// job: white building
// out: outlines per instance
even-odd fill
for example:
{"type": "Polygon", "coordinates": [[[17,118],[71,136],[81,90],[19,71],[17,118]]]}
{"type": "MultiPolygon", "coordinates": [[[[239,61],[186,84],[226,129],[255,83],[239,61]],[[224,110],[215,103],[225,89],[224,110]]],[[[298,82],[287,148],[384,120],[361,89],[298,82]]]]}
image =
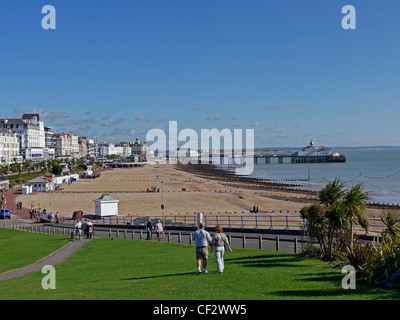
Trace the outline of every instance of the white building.
{"type": "Polygon", "coordinates": [[[99,154],[99,145],[97,137],[96,139],[86,138],[87,150],[87,155],[90,157],[96,158],[99,154]]]}
{"type": "Polygon", "coordinates": [[[132,154],[131,147],[128,143],[122,142],[118,143],[117,143],[115,147],[116,147],[115,152],[123,157],[128,157],[132,154]]]}
{"type": "Polygon", "coordinates": [[[104,195],[96,200],[92,200],[95,202],[95,215],[100,216],[113,216],[118,215],[118,204],[119,200],[115,199],[108,195],[104,195]]]}
{"type": "Polygon", "coordinates": [[[54,135],[53,128],[45,126],[44,128],[45,132],[45,150],[44,148],[45,158],[48,159],[54,159],[56,155],[55,148],[55,140],[54,135]]]}
{"type": "Polygon", "coordinates": [[[137,138],[135,142],[130,144],[131,146],[131,153],[134,154],[141,155],[145,155],[148,149],[148,147],[147,142],[141,141],[138,139],[137,138]]]}
{"type": "Polygon", "coordinates": [[[55,150],[56,156],[63,157],[78,157],[79,155],[79,147],[78,136],[70,132],[66,133],[62,133],[56,134],[54,136],[55,146],[55,150]]]}
{"type": "Polygon", "coordinates": [[[116,144],[103,142],[99,144],[99,156],[105,157],[108,156],[112,155],[116,155],[124,157],[131,155],[131,149],[128,143],[120,143],[116,144]]]}
{"type": "Polygon", "coordinates": [[[115,150],[114,152],[115,145],[112,143],[101,142],[99,145],[99,156],[104,157],[114,154],[115,150]]]}
{"type": "Polygon", "coordinates": [[[10,132],[12,131],[0,130],[0,156],[1,164],[9,164],[15,162],[21,162],[22,158],[19,154],[19,141],[15,133],[10,132]]]}
{"type": "Polygon", "coordinates": [[[70,134],[69,132],[71,138],[72,154],[73,157],[78,157],[80,152],[79,143],[79,141],[78,136],[70,132],[70,134]]]}
{"type": "Polygon", "coordinates": [[[51,181],[45,177],[41,176],[39,177],[38,177],[29,181],[28,180],[28,185],[32,187],[31,192],[46,192],[52,190],[53,186],[53,185],[51,181]]]}
{"type": "Polygon", "coordinates": [[[0,119],[0,129],[8,130],[16,134],[19,141],[19,153],[24,159],[29,161],[33,160],[40,161],[44,159],[45,155],[45,134],[44,125],[40,118],[39,114],[23,114],[22,119],[0,119]]]}

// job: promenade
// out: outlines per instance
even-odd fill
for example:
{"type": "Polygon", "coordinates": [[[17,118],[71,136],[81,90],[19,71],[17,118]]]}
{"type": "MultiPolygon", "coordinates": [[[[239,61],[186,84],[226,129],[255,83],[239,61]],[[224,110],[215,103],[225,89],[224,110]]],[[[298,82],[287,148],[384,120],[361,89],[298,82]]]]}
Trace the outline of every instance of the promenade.
{"type": "MultiPolygon", "coordinates": [[[[6,202],[6,207],[10,212],[12,215],[16,215],[23,218],[29,218],[29,209],[25,208],[18,209],[17,206],[15,198],[20,195],[22,194],[22,187],[18,187],[18,188],[8,190],[8,191],[2,193],[2,195],[4,195],[6,202]]],[[[28,207],[27,204],[22,204],[27,207],[28,207]]]]}

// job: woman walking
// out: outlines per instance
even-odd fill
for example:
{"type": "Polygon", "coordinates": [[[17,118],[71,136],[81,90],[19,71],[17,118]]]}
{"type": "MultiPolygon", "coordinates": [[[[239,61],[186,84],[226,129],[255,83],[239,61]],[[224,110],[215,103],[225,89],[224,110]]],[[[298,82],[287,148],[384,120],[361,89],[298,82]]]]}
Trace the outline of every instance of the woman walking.
{"type": "Polygon", "coordinates": [[[223,232],[223,228],[219,225],[218,224],[215,228],[215,229],[217,233],[213,236],[212,241],[216,258],[218,270],[219,273],[222,273],[224,269],[224,253],[226,249],[225,247],[227,247],[231,252],[232,250],[228,240],[226,236],[223,232]]]}
{"type": "Polygon", "coordinates": [[[163,227],[159,219],[158,219],[156,224],[155,226],[155,230],[157,237],[158,241],[160,241],[160,237],[162,240],[163,232],[163,227]]]}

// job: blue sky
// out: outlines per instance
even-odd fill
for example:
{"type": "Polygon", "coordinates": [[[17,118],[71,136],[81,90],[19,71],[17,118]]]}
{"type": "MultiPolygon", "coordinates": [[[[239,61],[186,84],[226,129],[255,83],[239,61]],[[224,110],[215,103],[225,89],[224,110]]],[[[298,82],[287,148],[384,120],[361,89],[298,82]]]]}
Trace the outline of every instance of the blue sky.
{"type": "Polygon", "coordinates": [[[80,135],[96,136],[105,141],[131,141],[138,137],[144,139],[148,130],[158,128],[168,131],[168,120],[178,120],[178,129],[254,129],[256,147],[304,146],[313,138],[318,145],[339,146],[400,145],[400,43],[398,35],[400,28],[400,2],[395,0],[322,1],[274,0],[212,0],[156,0],[68,0],[5,0],[0,3],[0,117],[16,117],[25,112],[40,111],[45,124],[61,131],[72,131],[80,135]],[[342,7],[348,4],[356,6],[357,30],[345,30],[341,27],[342,7]],[[43,30],[41,8],[48,3],[56,8],[56,30],[43,30]]]}

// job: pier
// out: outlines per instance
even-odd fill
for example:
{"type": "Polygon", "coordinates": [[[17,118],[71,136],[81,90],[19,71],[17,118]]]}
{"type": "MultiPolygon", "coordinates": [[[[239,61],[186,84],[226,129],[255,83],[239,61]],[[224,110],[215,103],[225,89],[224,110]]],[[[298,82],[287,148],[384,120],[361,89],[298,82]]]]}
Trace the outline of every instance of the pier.
{"type": "MultiPolygon", "coordinates": [[[[304,163],[325,163],[346,162],[346,157],[343,155],[337,156],[329,155],[307,156],[298,155],[292,154],[256,154],[252,156],[244,157],[246,156],[232,156],[230,157],[223,154],[214,154],[213,156],[205,157],[188,157],[186,160],[191,163],[212,164],[239,165],[244,165],[248,159],[253,159],[255,164],[263,163],[267,164],[274,163],[282,164],[287,163],[297,164],[304,163]]],[[[180,161],[180,159],[175,159],[175,161],[180,161]]]]}
{"type": "Polygon", "coordinates": [[[270,164],[272,159],[277,159],[277,163],[281,164],[285,163],[283,159],[289,159],[288,163],[324,163],[341,162],[345,162],[347,158],[343,155],[337,156],[330,155],[310,156],[303,156],[292,154],[281,154],[277,155],[254,155],[254,162],[256,165],[260,161],[264,160],[266,164],[270,164]]]}

